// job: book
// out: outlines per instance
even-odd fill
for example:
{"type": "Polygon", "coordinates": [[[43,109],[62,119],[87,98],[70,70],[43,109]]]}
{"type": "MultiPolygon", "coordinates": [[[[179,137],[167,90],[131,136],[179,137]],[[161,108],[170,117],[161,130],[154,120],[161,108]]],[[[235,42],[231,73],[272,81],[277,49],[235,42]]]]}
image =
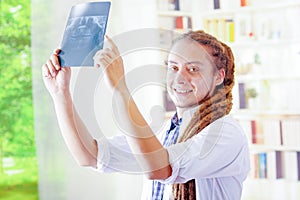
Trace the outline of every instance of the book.
{"type": "Polygon", "coordinates": [[[279,151],[270,151],[266,152],[266,178],[267,178],[271,180],[279,179],[283,178],[283,168],[284,170],[283,163],[283,152],[279,151]]]}
{"type": "Polygon", "coordinates": [[[282,144],[281,125],[281,121],[277,119],[266,119],[262,120],[262,121],[264,137],[264,144],[270,146],[279,146],[282,144]]]}
{"type": "Polygon", "coordinates": [[[297,152],[289,151],[285,151],[283,157],[283,171],[284,177],[286,180],[290,180],[297,181],[298,179],[298,169],[297,152]]]}
{"type": "Polygon", "coordinates": [[[218,24],[217,27],[218,25],[217,32],[217,39],[218,37],[221,41],[226,42],[226,20],[225,18],[221,18],[218,20],[218,24]]]}
{"type": "Polygon", "coordinates": [[[246,102],[246,96],[245,87],[245,83],[240,83],[238,84],[239,98],[239,108],[241,109],[245,109],[247,107],[246,102]]]}
{"type": "Polygon", "coordinates": [[[174,0],[174,4],[175,10],[180,10],[180,4],[179,0],[174,0]]]}
{"type": "Polygon", "coordinates": [[[297,176],[299,182],[300,180],[300,152],[296,152],[297,156],[297,168],[298,178],[297,176]]]}
{"type": "Polygon", "coordinates": [[[267,154],[265,153],[260,153],[258,154],[259,160],[259,170],[258,168],[259,174],[259,178],[267,178],[267,154]]]}
{"type": "MultiPolygon", "coordinates": [[[[190,17],[180,16],[175,18],[175,29],[178,30],[184,30],[182,31],[191,30],[192,28],[192,24],[191,19],[190,17]]],[[[174,27],[172,27],[173,28],[174,30],[174,27]]]]}
{"type": "MultiPolygon", "coordinates": [[[[168,0],[167,3],[168,1],[168,6],[169,10],[178,10],[176,11],[180,10],[179,2],[180,4],[179,0],[168,0]]],[[[159,0],[158,2],[160,2],[159,0]]]]}
{"type": "Polygon", "coordinates": [[[279,151],[275,151],[276,165],[276,178],[283,178],[283,169],[282,165],[283,165],[282,163],[283,161],[282,162],[283,158],[282,160],[283,155],[282,157],[283,152],[279,151]]]}
{"type": "Polygon", "coordinates": [[[233,20],[234,19],[226,19],[226,41],[229,42],[234,42],[235,40],[235,33],[234,35],[235,29],[235,24],[233,20]]]}
{"type": "Polygon", "coordinates": [[[214,10],[215,9],[220,9],[220,0],[214,0],[213,3],[214,10]]]}
{"type": "Polygon", "coordinates": [[[250,171],[249,173],[250,177],[254,178],[258,178],[258,175],[259,171],[258,173],[259,166],[258,157],[258,153],[255,153],[251,155],[250,160],[250,171]]]}
{"type": "Polygon", "coordinates": [[[175,28],[178,29],[183,29],[184,28],[183,21],[183,16],[178,16],[180,17],[176,17],[175,20],[175,28]]]}
{"type": "Polygon", "coordinates": [[[89,2],[72,6],[64,33],[61,45],[61,51],[59,55],[60,63],[62,67],[67,66],[94,66],[93,55],[99,50],[103,48],[104,37],[105,35],[110,7],[111,2],[89,2]]]}
{"type": "Polygon", "coordinates": [[[255,144],[257,143],[256,133],[257,135],[256,128],[256,121],[255,120],[251,120],[251,130],[252,138],[251,136],[252,140],[252,143],[255,144]]]}
{"type": "Polygon", "coordinates": [[[300,145],[300,123],[298,119],[283,119],[282,121],[281,119],[282,129],[282,142],[284,146],[291,147],[299,147],[300,145]]]}
{"type": "Polygon", "coordinates": [[[262,127],[263,129],[262,125],[262,122],[258,120],[251,120],[251,127],[252,139],[252,143],[255,144],[264,144],[264,133],[262,127]]]}

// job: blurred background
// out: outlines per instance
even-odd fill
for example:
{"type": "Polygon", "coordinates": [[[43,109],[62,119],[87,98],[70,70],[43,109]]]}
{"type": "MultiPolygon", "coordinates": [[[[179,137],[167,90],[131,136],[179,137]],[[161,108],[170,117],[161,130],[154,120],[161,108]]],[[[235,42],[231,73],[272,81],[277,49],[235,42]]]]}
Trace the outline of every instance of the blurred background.
{"type": "Polygon", "coordinates": [[[0,183],[0,199],[22,199],[25,195],[26,199],[38,199],[37,185],[38,177],[36,151],[34,132],[33,113],[32,86],[31,44],[31,6],[30,1],[4,1],[0,0],[0,83],[1,87],[0,92],[0,183]]]}
{"type": "MultiPolygon", "coordinates": [[[[236,82],[234,90],[234,108],[231,114],[241,123],[249,139],[251,155],[251,170],[248,178],[244,185],[242,200],[251,200],[278,199],[295,200],[300,199],[300,106],[299,102],[300,78],[300,29],[298,25],[300,14],[300,0],[294,0],[159,0],[112,0],[111,9],[108,21],[107,34],[116,39],[131,31],[147,28],[166,29],[174,31],[173,33],[163,31],[156,36],[160,44],[167,46],[175,35],[190,30],[204,29],[232,47],[236,63],[236,82]]],[[[68,151],[61,136],[56,119],[52,101],[43,84],[41,73],[41,66],[49,57],[54,49],[60,46],[69,11],[73,5],[86,2],[86,0],[61,1],[57,0],[48,1],[43,0],[0,0],[0,184],[0,199],[11,200],[45,200],[62,199],[80,200],[107,199],[111,200],[140,199],[143,176],[123,173],[111,174],[102,174],[87,168],[78,166],[68,151]]],[[[97,91],[92,95],[94,105],[87,106],[83,100],[77,103],[80,114],[88,125],[94,137],[109,136],[114,135],[118,128],[114,120],[111,101],[112,95],[100,80],[97,84],[97,91]]],[[[152,84],[135,88],[134,96],[147,120],[151,123],[150,113],[153,108],[165,111],[168,118],[174,109],[167,99],[163,87],[152,84]]],[[[167,52],[156,50],[143,49],[136,52],[125,52],[124,57],[126,68],[129,73],[141,66],[154,65],[162,65],[167,52]]],[[[76,98],[82,99],[87,88],[96,88],[89,78],[95,72],[91,69],[85,71],[87,78],[82,78],[83,72],[77,67],[73,72],[71,83],[72,91],[76,98]]],[[[132,38],[128,41],[134,41],[138,38],[132,38]]]]}

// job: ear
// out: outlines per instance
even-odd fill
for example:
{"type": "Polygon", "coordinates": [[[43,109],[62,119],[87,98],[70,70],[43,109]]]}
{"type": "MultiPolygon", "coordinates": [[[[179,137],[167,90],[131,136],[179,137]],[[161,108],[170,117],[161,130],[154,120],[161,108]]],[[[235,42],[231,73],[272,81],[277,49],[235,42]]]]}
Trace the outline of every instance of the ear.
{"type": "Polygon", "coordinates": [[[218,70],[217,70],[215,78],[216,87],[217,86],[223,83],[225,76],[225,70],[226,69],[222,68],[218,70]]]}

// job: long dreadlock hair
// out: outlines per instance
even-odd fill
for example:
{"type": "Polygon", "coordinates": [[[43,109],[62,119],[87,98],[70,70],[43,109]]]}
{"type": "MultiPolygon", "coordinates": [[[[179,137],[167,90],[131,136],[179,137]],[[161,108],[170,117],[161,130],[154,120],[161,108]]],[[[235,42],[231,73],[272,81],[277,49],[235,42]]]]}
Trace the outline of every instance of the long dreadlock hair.
{"type": "MultiPolygon", "coordinates": [[[[232,105],[232,88],[234,84],[234,59],[233,54],[230,48],[225,44],[221,42],[214,37],[208,34],[203,31],[199,30],[200,31],[191,31],[182,35],[174,41],[174,43],[182,39],[189,39],[196,42],[207,50],[215,65],[217,70],[224,69],[225,73],[223,84],[216,86],[213,93],[210,97],[205,99],[201,104],[199,108],[194,114],[186,129],[184,131],[183,135],[179,138],[177,142],[183,142],[187,140],[197,134],[207,126],[216,120],[226,115],[231,111],[232,105]]],[[[185,183],[179,184],[173,184],[173,200],[196,200],[195,180],[193,179],[185,183]]]]}

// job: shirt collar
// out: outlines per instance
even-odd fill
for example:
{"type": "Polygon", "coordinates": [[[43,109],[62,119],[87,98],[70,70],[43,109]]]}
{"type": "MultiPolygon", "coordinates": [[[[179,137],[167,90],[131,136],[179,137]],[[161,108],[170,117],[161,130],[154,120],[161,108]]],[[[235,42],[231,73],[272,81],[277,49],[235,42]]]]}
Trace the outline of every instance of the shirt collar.
{"type": "Polygon", "coordinates": [[[186,121],[190,121],[190,120],[193,116],[196,111],[199,110],[200,106],[200,105],[193,107],[188,109],[184,111],[182,115],[182,119],[185,121],[188,120],[186,121]]]}
{"type": "Polygon", "coordinates": [[[177,113],[178,112],[176,112],[171,119],[171,123],[172,123],[177,126],[178,124],[179,126],[179,124],[182,120],[182,118],[179,119],[177,113]]]}
{"type": "MultiPolygon", "coordinates": [[[[193,107],[188,109],[183,112],[182,117],[180,120],[180,128],[179,135],[182,135],[184,131],[190,122],[194,114],[200,107],[200,105],[193,107]]],[[[174,116],[176,116],[178,121],[177,113],[176,112],[174,116]]],[[[173,123],[171,119],[172,125],[173,123]]]]}
{"type": "Polygon", "coordinates": [[[197,107],[193,107],[183,112],[183,114],[182,118],[178,118],[177,112],[175,113],[171,119],[171,125],[170,130],[174,129],[177,126],[182,124],[182,120],[183,121],[185,122],[183,123],[187,125],[196,111],[198,110],[200,106],[195,106],[197,107]]]}
{"type": "Polygon", "coordinates": [[[182,121],[182,118],[179,119],[177,113],[178,112],[176,112],[171,119],[171,123],[170,130],[174,129],[176,126],[180,126],[182,121]]]}

